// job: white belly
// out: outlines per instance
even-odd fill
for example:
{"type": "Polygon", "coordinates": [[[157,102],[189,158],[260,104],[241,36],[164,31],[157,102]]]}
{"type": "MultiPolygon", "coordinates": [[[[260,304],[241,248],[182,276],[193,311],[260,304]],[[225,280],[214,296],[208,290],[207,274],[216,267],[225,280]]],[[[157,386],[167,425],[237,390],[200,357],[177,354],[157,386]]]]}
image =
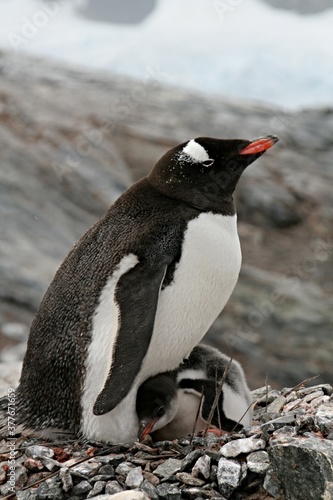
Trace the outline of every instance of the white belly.
{"type": "MultiPolygon", "coordinates": [[[[92,414],[92,407],[99,393],[103,388],[110,365],[113,343],[116,337],[117,323],[116,315],[117,309],[114,303],[110,284],[103,302],[103,290],[94,320],[93,337],[88,352],[85,390],[82,401],[83,411],[82,431],[88,437],[93,439],[116,442],[129,442],[135,440],[138,428],[138,423],[135,411],[136,392],[139,385],[147,378],[158,373],[176,368],[198,343],[226,304],[236,284],[241,264],[241,253],[236,224],[236,216],[223,216],[210,213],[203,213],[190,222],[184,237],[181,259],[176,269],[173,282],[160,293],[152,339],[141,370],[131,391],[117,407],[106,415],[96,416],[92,414]],[[111,327],[110,306],[113,311],[115,320],[111,327]]],[[[135,265],[135,256],[127,256],[126,264],[118,266],[125,272],[135,265]]]]}

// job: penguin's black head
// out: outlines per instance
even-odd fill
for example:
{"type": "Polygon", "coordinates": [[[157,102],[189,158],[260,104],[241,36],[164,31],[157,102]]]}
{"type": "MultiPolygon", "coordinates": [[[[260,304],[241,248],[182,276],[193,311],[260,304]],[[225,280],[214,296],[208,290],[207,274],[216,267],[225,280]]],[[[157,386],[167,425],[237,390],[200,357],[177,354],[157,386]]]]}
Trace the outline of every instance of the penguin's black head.
{"type": "Polygon", "coordinates": [[[163,427],[173,419],[178,407],[177,400],[178,400],[177,391],[176,379],[172,372],[164,374],[160,374],[150,378],[140,386],[137,393],[136,406],[136,411],[139,418],[140,424],[138,439],[141,440],[148,434],[163,427]]]}
{"type": "Polygon", "coordinates": [[[239,139],[226,140],[204,137],[200,137],[181,144],[170,150],[158,161],[154,168],[148,176],[149,182],[166,195],[184,201],[201,210],[222,209],[230,202],[238,181],[245,168],[256,160],[280,139],[276,136],[271,135],[250,141],[239,139]]]}

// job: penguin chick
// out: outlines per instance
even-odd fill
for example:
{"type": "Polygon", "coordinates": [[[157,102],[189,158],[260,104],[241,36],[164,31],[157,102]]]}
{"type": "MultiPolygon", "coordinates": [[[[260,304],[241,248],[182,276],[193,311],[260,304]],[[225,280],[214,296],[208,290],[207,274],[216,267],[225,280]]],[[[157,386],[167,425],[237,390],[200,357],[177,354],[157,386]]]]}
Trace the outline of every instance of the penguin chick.
{"type": "Polygon", "coordinates": [[[144,382],[138,390],[136,408],[140,423],[139,440],[151,432],[154,440],[172,440],[192,433],[201,431],[205,428],[215,397],[218,384],[227,370],[218,403],[211,422],[213,428],[228,431],[250,425],[252,420],[251,395],[247,385],[241,365],[236,361],[231,359],[216,349],[206,345],[198,345],[192,351],[189,357],[174,371],[161,374],[151,378],[144,382]],[[194,430],[195,420],[197,425],[194,430]]]}

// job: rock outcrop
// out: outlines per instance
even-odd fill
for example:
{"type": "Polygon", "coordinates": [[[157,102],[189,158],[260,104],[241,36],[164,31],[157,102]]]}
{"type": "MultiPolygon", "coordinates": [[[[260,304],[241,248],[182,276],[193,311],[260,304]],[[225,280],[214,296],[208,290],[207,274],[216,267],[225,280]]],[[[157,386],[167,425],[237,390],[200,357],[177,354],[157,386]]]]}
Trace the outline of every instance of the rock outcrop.
{"type": "MultiPolygon", "coordinates": [[[[239,186],[237,200],[244,263],[239,282],[227,307],[207,334],[207,340],[243,362],[252,388],[262,385],[267,377],[274,387],[291,386],[310,376],[320,375],[318,382],[332,381],[333,337],[333,311],[331,305],[333,289],[333,202],[332,187],[333,109],[313,109],[293,113],[255,103],[226,100],[163,86],[163,74],[158,67],[147,68],[147,79],[143,82],[98,73],[94,74],[23,56],[1,53],[0,58],[0,147],[2,235],[0,243],[0,277],[1,281],[0,338],[2,373],[18,373],[17,360],[22,358],[25,346],[17,341],[23,341],[34,313],[54,273],[74,242],[100,216],[119,193],[133,181],[146,174],[166,149],[189,138],[202,135],[251,138],[271,133],[279,135],[281,140],[278,146],[248,169],[239,186]]],[[[1,394],[17,375],[7,377],[0,388],[1,394]]]]}

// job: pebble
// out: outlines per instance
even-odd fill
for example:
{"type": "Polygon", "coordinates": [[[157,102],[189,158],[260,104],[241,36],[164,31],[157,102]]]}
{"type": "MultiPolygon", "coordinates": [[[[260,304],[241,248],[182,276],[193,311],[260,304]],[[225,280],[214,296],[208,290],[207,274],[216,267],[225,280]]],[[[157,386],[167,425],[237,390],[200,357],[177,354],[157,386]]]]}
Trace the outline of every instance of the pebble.
{"type": "Polygon", "coordinates": [[[0,468],[0,485],[4,483],[6,479],[6,474],[5,470],[1,467],[0,468]]]}
{"type": "Polygon", "coordinates": [[[68,468],[64,467],[59,471],[59,477],[61,481],[63,490],[66,492],[68,492],[73,486],[73,481],[72,477],[68,468]]]}
{"type": "Polygon", "coordinates": [[[255,473],[264,474],[268,469],[270,465],[269,454],[265,451],[255,451],[257,452],[253,452],[248,455],[246,460],[247,466],[250,471],[255,473]]]}
{"type": "Polygon", "coordinates": [[[40,459],[42,463],[50,472],[54,472],[63,466],[62,465],[62,464],[52,458],[44,457],[40,459]]]}
{"type": "Polygon", "coordinates": [[[112,465],[112,466],[116,467],[123,462],[126,461],[126,456],[123,454],[109,454],[111,455],[100,456],[95,458],[100,462],[100,463],[112,465]]]}
{"type": "Polygon", "coordinates": [[[292,415],[286,415],[269,421],[261,425],[261,428],[266,431],[274,431],[278,429],[287,425],[288,426],[295,425],[296,421],[295,417],[292,413],[292,415]]]}
{"type": "Polygon", "coordinates": [[[105,487],[105,493],[108,494],[115,494],[123,491],[123,489],[118,482],[119,481],[108,481],[105,487]]]}
{"type": "Polygon", "coordinates": [[[99,469],[100,467],[100,463],[96,462],[93,458],[92,460],[85,462],[79,464],[70,469],[71,470],[71,474],[82,478],[89,478],[95,475],[99,469]]]}
{"type": "Polygon", "coordinates": [[[304,388],[303,388],[297,391],[297,393],[299,397],[303,397],[308,394],[312,393],[318,390],[322,390],[323,391],[325,395],[329,395],[333,394],[333,386],[329,384],[321,384],[313,386],[304,388]]]}
{"type": "Polygon", "coordinates": [[[94,484],[93,489],[88,493],[87,498],[90,498],[95,497],[100,494],[104,490],[106,483],[106,481],[96,481],[94,484]]]}
{"type": "Polygon", "coordinates": [[[173,475],[177,472],[181,470],[182,462],[183,461],[171,458],[170,458],[156,468],[154,472],[155,475],[160,476],[164,478],[168,478],[173,475]]]}
{"type": "Polygon", "coordinates": [[[111,476],[115,476],[115,470],[113,466],[109,465],[105,465],[101,466],[98,472],[99,474],[104,475],[111,476]]]}
{"type": "Polygon", "coordinates": [[[170,484],[164,483],[157,486],[157,492],[159,496],[159,498],[167,500],[181,500],[181,490],[176,486],[170,484]]]}
{"type": "Polygon", "coordinates": [[[53,458],[54,456],[54,451],[50,448],[44,446],[36,445],[31,445],[33,446],[28,446],[25,451],[25,455],[32,458],[36,459],[49,458],[53,458]]]}
{"type": "Polygon", "coordinates": [[[70,492],[72,496],[73,495],[81,495],[85,493],[88,493],[93,488],[91,484],[86,480],[81,480],[77,485],[73,486],[73,487],[70,492]]]}
{"type": "Polygon", "coordinates": [[[136,467],[129,471],[127,475],[125,483],[129,488],[139,488],[142,483],[144,479],[143,478],[142,471],[141,467],[136,467]]]}
{"type": "Polygon", "coordinates": [[[127,476],[127,475],[131,470],[135,468],[135,467],[132,463],[128,462],[124,462],[120,464],[119,464],[115,470],[116,474],[118,474],[123,476],[127,476]]]}
{"type": "Polygon", "coordinates": [[[44,469],[44,465],[40,460],[29,457],[24,461],[24,466],[29,470],[33,472],[38,472],[44,469]]]}
{"type": "Polygon", "coordinates": [[[266,394],[269,394],[272,390],[271,386],[267,385],[252,391],[251,392],[253,402],[260,400],[266,397],[266,394]]]}
{"type": "Polygon", "coordinates": [[[217,479],[220,492],[227,498],[229,498],[237,487],[240,485],[241,479],[241,466],[239,462],[235,460],[229,460],[223,457],[218,461],[217,479]]]}
{"type": "Polygon", "coordinates": [[[205,483],[205,481],[194,476],[186,472],[178,472],[180,473],[176,473],[176,478],[182,482],[183,483],[192,486],[203,486],[205,483]]]}
{"type": "Polygon", "coordinates": [[[248,438],[238,439],[230,442],[223,445],[220,451],[223,456],[227,458],[235,457],[243,453],[248,453],[259,450],[265,448],[265,442],[263,439],[259,439],[250,437],[248,438]]]}
{"type": "Polygon", "coordinates": [[[27,471],[26,471],[25,467],[21,466],[16,466],[15,471],[15,486],[19,489],[23,487],[27,483],[28,479],[27,471]]]}
{"type": "Polygon", "coordinates": [[[35,498],[38,500],[46,499],[47,500],[61,500],[65,497],[63,497],[63,493],[59,485],[54,481],[48,480],[50,481],[46,481],[39,486],[35,491],[34,489],[35,498]]]}
{"type": "Polygon", "coordinates": [[[111,495],[107,494],[99,495],[94,499],[97,500],[150,500],[149,498],[144,492],[136,491],[130,490],[132,491],[123,491],[116,494],[111,495]]]}
{"type": "Polygon", "coordinates": [[[267,412],[278,413],[280,412],[286,403],[286,398],[283,396],[277,396],[267,407],[267,412]]]}
{"type": "Polygon", "coordinates": [[[156,486],[160,483],[160,479],[154,474],[150,472],[146,471],[144,473],[144,478],[148,480],[152,485],[156,486]]]}
{"type": "Polygon", "coordinates": [[[328,402],[328,403],[320,405],[316,412],[315,418],[315,422],[324,436],[329,435],[333,430],[333,402],[328,402]]]}
{"type": "Polygon", "coordinates": [[[140,490],[146,493],[151,500],[158,500],[159,496],[156,488],[152,483],[145,479],[142,483],[140,487],[140,490]]]}
{"type": "Polygon", "coordinates": [[[263,485],[263,487],[273,498],[277,498],[279,499],[281,498],[282,486],[278,479],[277,475],[276,474],[272,469],[268,469],[267,473],[266,473],[263,485]]]}
{"type": "Polygon", "coordinates": [[[193,465],[195,461],[199,459],[203,454],[203,451],[199,449],[196,449],[187,454],[182,461],[181,466],[181,471],[185,471],[186,469],[190,469],[193,465]]]}
{"type": "Polygon", "coordinates": [[[210,473],[211,459],[208,455],[205,454],[198,459],[193,467],[192,472],[193,477],[197,477],[201,474],[206,480],[210,477],[210,473]]]}

